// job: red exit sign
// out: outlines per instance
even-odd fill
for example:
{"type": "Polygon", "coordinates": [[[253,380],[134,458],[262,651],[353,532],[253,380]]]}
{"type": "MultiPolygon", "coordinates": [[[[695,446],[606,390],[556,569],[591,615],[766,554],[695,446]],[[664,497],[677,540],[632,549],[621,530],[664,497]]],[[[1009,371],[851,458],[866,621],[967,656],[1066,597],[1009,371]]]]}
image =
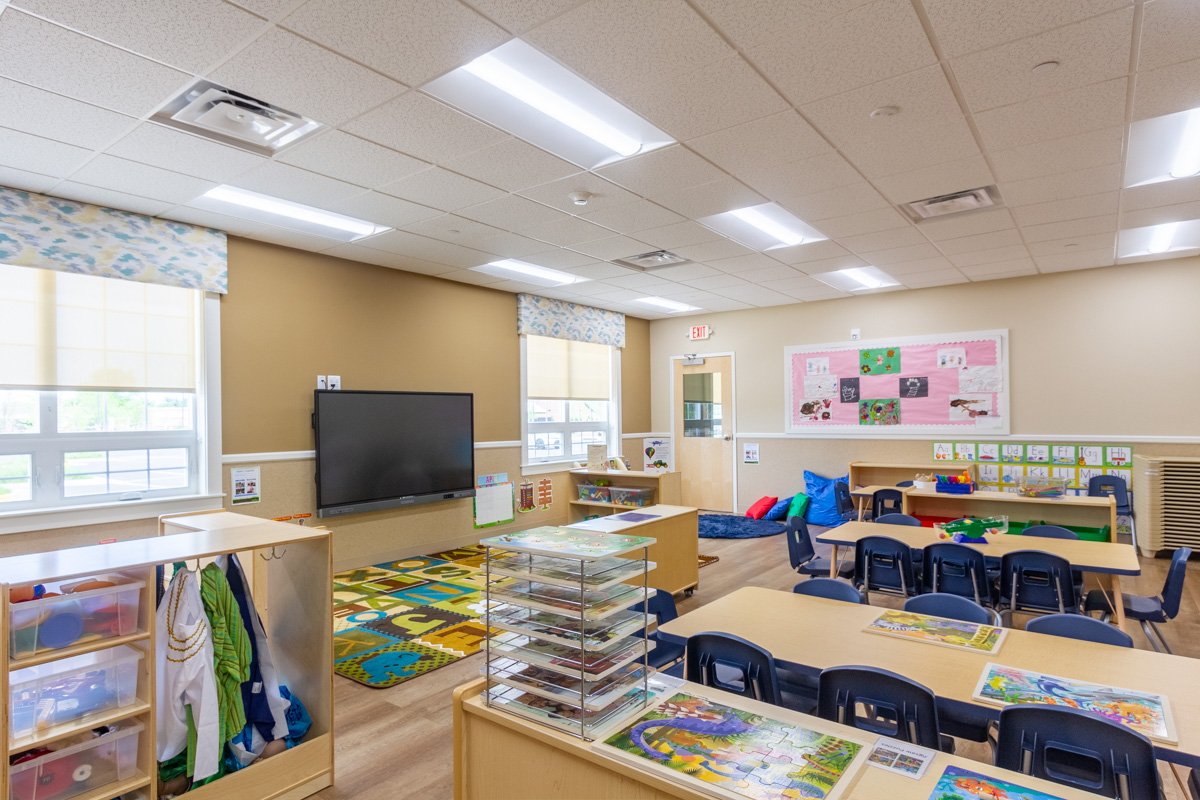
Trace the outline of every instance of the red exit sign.
{"type": "Polygon", "coordinates": [[[691,326],[689,334],[689,340],[699,340],[708,339],[712,332],[710,327],[706,325],[702,325],[698,326],[691,326]]]}

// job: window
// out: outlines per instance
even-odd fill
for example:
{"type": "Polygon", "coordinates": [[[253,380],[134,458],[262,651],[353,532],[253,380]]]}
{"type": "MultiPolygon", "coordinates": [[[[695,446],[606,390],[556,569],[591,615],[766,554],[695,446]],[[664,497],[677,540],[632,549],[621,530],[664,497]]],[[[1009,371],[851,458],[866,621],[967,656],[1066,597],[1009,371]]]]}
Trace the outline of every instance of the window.
{"type": "Polygon", "coordinates": [[[204,295],[200,291],[34,269],[0,265],[0,511],[50,510],[110,502],[196,495],[208,487],[200,468],[206,459],[200,450],[204,426],[199,398],[204,295]]]}
{"type": "Polygon", "coordinates": [[[619,394],[619,350],[608,346],[527,335],[522,341],[525,417],[523,424],[527,464],[586,460],[589,444],[605,444],[612,453],[617,439],[619,407],[615,399],[619,394]]]}

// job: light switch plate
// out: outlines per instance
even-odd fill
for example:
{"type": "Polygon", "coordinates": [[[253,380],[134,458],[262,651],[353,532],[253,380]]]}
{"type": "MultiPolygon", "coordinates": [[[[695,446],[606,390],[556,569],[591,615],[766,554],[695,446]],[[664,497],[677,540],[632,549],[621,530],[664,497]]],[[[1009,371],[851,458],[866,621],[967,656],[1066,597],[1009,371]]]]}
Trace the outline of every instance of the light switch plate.
{"type": "Polygon", "coordinates": [[[322,375],[317,375],[317,390],[323,390],[327,388],[327,380],[326,376],[322,375]]]}
{"type": "Polygon", "coordinates": [[[340,376],[332,375],[328,375],[328,390],[341,390],[341,380],[340,376]]]}
{"type": "Polygon", "coordinates": [[[851,329],[850,336],[850,341],[856,341],[860,339],[861,333],[861,329],[854,328],[856,329],[851,329]]]}

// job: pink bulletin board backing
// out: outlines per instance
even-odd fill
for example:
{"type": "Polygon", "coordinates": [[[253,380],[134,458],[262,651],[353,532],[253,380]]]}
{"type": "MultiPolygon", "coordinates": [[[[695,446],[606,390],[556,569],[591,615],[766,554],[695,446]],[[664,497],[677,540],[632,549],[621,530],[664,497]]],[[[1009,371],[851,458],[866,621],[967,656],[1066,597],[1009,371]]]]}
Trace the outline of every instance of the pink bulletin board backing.
{"type": "Polygon", "coordinates": [[[898,435],[962,434],[973,430],[995,435],[1009,433],[1007,330],[1000,330],[785,347],[785,432],[813,435],[879,437],[898,435]],[[861,353],[867,350],[875,351],[865,363],[861,353]],[[925,379],[906,389],[909,379],[925,379]],[[865,405],[859,401],[881,401],[865,405]]]}

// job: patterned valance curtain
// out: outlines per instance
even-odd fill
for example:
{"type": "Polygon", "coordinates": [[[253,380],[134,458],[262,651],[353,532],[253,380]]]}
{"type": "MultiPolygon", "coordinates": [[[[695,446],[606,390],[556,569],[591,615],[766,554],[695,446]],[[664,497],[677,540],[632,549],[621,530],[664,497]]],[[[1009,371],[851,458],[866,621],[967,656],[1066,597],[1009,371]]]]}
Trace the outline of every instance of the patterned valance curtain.
{"type": "Polygon", "coordinates": [[[522,293],[517,295],[518,305],[518,334],[539,336],[620,347],[625,346],[625,314],[569,302],[522,293]]]}
{"type": "Polygon", "coordinates": [[[0,186],[0,263],[223,293],[227,293],[227,241],[224,232],[0,186]]]}

